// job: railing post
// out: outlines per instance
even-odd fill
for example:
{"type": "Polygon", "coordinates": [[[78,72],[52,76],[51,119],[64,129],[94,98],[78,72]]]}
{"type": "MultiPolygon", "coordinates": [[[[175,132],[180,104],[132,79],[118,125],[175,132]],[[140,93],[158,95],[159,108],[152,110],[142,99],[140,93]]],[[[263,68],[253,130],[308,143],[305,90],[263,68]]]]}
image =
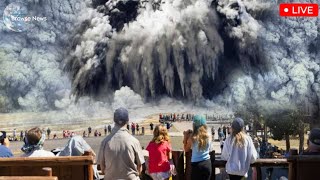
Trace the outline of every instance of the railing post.
{"type": "Polygon", "coordinates": [[[185,152],[186,165],[185,174],[185,180],[191,180],[191,167],[192,169],[191,164],[191,160],[192,150],[188,151],[190,152],[185,152]]]}
{"type": "Polygon", "coordinates": [[[293,148],[289,150],[289,154],[290,156],[297,155],[298,155],[298,149],[293,148]]]}
{"type": "Polygon", "coordinates": [[[257,168],[256,169],[257,180],[262,180],[262,174],[261,167],[259,166],[253,168],[257,168]]]}
{"type": "Polygon", "coordinates": [[[215,159],[215,151],[214,150],[210,152],[210,156],[212,168],[212,172],[210,180],[215,180],[215,173],[216,175],[215,169],[216,169],[214,165],[215,159]]]}
{"type": "Polygon", "coordinates": [[[297,165],[296,158],[293,156],[298,155],[298,150],[296,149],[290,149],[289,153],[289,157],[290,161],[289,162],[289,166],[288,179],[291,180],[295,180],[296,178],[296,171],[297,165]]]}
{"type": "Polygon", "coordinates": [[[172,176],[172,179],[175,180],[184,180],[184,151],[172,151],[172,155],[174,164],[176,168],[177,174],[176,176],[172,176]]]}
{"type": "Polygon", "coordinates": [[[42,167],[42,173],[40,173],[44,175],[42,176],[52,176],[52,168],[48,167],[44,167],[43,169],[42,167]]]}

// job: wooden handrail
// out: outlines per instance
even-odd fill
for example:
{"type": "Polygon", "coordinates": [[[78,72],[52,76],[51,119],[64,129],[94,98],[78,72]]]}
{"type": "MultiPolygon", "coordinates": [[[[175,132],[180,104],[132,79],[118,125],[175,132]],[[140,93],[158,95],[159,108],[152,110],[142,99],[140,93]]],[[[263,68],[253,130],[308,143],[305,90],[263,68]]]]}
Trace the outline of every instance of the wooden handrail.
{"type": "Polygon", "coordinates": [[[302,161],[315,162],[319,162],[320,160],[320,155],[296,155],[292,156],[289,156],[288,159],[289,162],[294,161],[302,161]]]}
{"type": "MultiPolygon", "coordinates": [[[[251,167],[256,167],[273,166],[277,167],[280,166],[287,166],[289,165],[289,161],[288,163],[287,159],[257,159],[252,165],[251,163],[251,167]]],[[[215,160],[212,165],[217,168],[221,168],[225,167],[226,163],[226,161],[222,160],[215,160]]]]}
{"type": "Polygon", "coordinates": [[[289,167],[289,180],[294,180],[307,179],[309,180],[320,179],[315,175],[319,169],[320,161],[320,155],[294,155],[288,157],[289,167]]]}
{"type": "Polygon", "coordinates": [[[0,176],[0,180],[58,180],[58,178],[56,177],[50,176],[52,177],[42,176],[0,176]]]}
{"type": "Polygon", "coordinates": [[[94,163],[93,157],[89,155],[90,156],[70,156],[48,157],[22,157],[4,158],[0,158],[0,175],[5,176],[38,176],[36,175],[43,176],[55,176],[60,179],[73,180],[93,180],[93,161],[94,163]]]}
{"type": "MultiPolygon", "coordinates": [[[[262,179],[262,176],[261,167],[269,166],[276,167],[288,167],[289,163],[287,159],[257,159],[256,163],[251,164],[251,167],[255,167],[257,171],[257,179],[260,180],[262,179]]],[[[191,153],[193,152],[189,151],[191,152],[184,152],[185,155],[185,171],[178,171],[178,176],[172,178],[175,179],[181,179],[190,180],[191,178],[191,153]]],[[[215,168],[224,168],[226,164],[226,161],[215,158],[221,154],[215,154],[215,152],[214,151],[210,152],[210,153],[212,165],[212,175],[211,180],[215,180],[215,168]]],[[[184,162],[184,161],[180,161],[174,160],[178,158],[179,157],[175,154],[180,154],[179,158],[181,158],[181,153],[182,155],[183,151],[173,151],[173,157],[176,167],[179,166],[180,168],[184,166],[184,162]],[[183,163],[182,165],[178,163],[182,163],[183,163]]]]}
{"type": "Polygon", "coordinates": [[[57,157],[50,158],[46,157],[22,157],[4,158],[0,158],[0,167],[2,163],[4,166],[15,166],[20,164],[23,163],[23,165],[28,166],[45,166],[49,161],[50,163],[50,165],[61,165],[62,163],[65,165],[78,165],[79,163],[85,165],[89,165],[93,164],[93,157],[89,158],[87,157],[89,156],[61,156],[57,157]]]}
{"type": "MultiPolygon", "coordinates": [[[[257,159],[254,163],[249,166],[254,167],[255,167],[257,172],[257,180],[262,180],[262,176],[261,167],[270,166],[276,167],[283,166],[288,167],[289,165],[289,161],[288,163],[287,159],[257,159]]],[[[216,159],[216,155],[213,150],[210,154],[212,161],[212,175],[211,180],[215,180],[215,168],[224,168],[226,164],[226,161],[222,160],[218,160],[216,159]]]]}

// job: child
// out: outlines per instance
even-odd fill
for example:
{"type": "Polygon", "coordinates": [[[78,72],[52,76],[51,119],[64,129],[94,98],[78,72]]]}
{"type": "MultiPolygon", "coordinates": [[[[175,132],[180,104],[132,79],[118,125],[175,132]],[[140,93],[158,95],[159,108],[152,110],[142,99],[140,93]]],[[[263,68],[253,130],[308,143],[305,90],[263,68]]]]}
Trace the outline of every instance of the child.
{"type": "Polygon", "coordinates": [[[153,132],[154,137],[148,145],[146,149],[149,153],[149,173],[151,177],[155,180],[160,180],[169,179],[171,175],[171,172],[174,172],[174,167],[172,159],[171,148],[170,140],[166,127],[162,125],[157,125],[159,126],[156,126],[153,132]]]}

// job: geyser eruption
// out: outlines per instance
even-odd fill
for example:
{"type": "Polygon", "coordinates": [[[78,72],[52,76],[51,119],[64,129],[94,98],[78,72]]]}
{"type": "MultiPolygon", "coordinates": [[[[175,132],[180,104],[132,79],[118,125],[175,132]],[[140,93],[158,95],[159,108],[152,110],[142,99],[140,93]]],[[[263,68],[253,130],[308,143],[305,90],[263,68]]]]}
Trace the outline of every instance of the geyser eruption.
{"type": "MultiPolygon", "coordinates": [[[[278,3],[274,2],[243,0],[153,0],[148,1],[128,0],[92,0],[80,1],[70,0],[64,1],[28,0],[26,7],[33,13],[49,19],[45,22],[33,24],[30,31],[19,33],[10,30],[0,23],[0,111],[5,112],[20,109],[36,111],[68,108],[72,102],[69,97],[70,92],[84,104],[81,97],[90,96],[99,101],[106,97],[111,100],[103,105],[107,107],[126,102],[122,101],[111,102],[126,93],[134,94],[134,99],[139,99],[139,103],[146,100],[159,100],[163,95],[192,102],[200,102],[205,105],[214,103],[232,107],[249,104],[259,107],[283,107],[288,104],[297,105],[303,103],[309,104],[314,115],[318,116],[320,89],[319,61],[320,57],[319,18],[283,18],[278,16],[278,3]],[[119,93],[113,93],[125,86],[129,87],[119,93]]],[[[0,13],[6,6],[15,1],[0,1],[0,13]]],[[[309,0],[313,3],[318,3],[314,0],[309,0]]],[[[87,103],[89,98],[83,98],[87,103]]]]}
{"type": "MultiPolygon", "coordinates": [[[[123,86],[128,86],[145,98],[155,98],[165,94],[180,99],[198,100],[207,99],[233,107],[240,105],[251,104],[264,107],[294,104],[312,104],[313,112],[317,111],[319,103],[313,98],[318,96],[317,84],[315,80],[319,70],[318,60],[319,48],[314,47],[319,41],[318,35],[319,31],[318,18],[309,19],[283,18],[278,16],[278,5],[274,2],[239,0],[217,0],[213,1],[199,0],[191,1],[170,0],[166,1],[144,1],[144,5],[138,5],[128,1],[100,1],[94,5],[98,11],[108,17],[112,30],[103,32],[104,38],[89,46],[83,46],[89,41],[82,37],[74,44],[66,64],[66,69],[70,71],[72,83],[72,92],[79,97],[86,95],[109,94],[123,86]],[[88,56],[79,56],[77,52],[88,52],[92,53],[88,56]]],[[[95,26],[92,22],[87,30],[91,31],[95,26]]],[[[88,32],[82,30],[83,37],[88,32]]]]}
{"type": "MultiPolygon", "coordinates": [[[[214,80],[219,60],[223,53],[223,42],[218,32],[219,22],[216,11],[210,7],[211,3],[208,1],[199,0],[197,1],[163,1],[157,9],[153,9],[152,3],[146,5],[137,9],[138,15],[130,21],[125,24],[120,30],[116,24],[115,31],[105,35],[105,41],[100,41],[95,44],[95,50],[85,57],[82,53],[93,47],[83,46],[88,42],[85,37],[90,28],[84,33],[80,40],[71,53],[72,55],[67,63],[66,69],[71,71],[72,76],[73,92],[78,96],[89,94],[94,95],[102,89],[106,92],[111,92],[123,86],[128,86],[144,97],[151,97],[155,98],[159,95],[165,94],[176,97],[182,97],[186,99],[199,100],[206,89],[202,85],[214,80]]],[[[120,11],[121,4],[131,2],[129,1],[120,1],[104,8],[113,9],[108,19],[112,19],[116,16],[116,21],[122,22],[122,17],[112,13],[120,11]]]]}

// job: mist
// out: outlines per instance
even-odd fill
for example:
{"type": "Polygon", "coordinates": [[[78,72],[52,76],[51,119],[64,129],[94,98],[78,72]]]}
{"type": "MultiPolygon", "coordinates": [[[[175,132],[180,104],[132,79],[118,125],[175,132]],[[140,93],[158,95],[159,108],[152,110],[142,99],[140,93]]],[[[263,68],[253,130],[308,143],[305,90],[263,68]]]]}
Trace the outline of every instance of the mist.
{"type": "MultiPolygon", "coordinates": [[[[2,112],[33,111],[69,111],[73,113],[84,112],[88,116],[108,116],[115,107],[124,106],[132,110],[134,116],[138,118],[149,114],[172,110],[185,111],[213,112],[219,114],[229,114],[238,107],[253,104],[264,109],[272,111],[272,107],[307,106],[313,115],[318,117],[320,85],[319,64],[320,55],[319,18],[283,18],[278,15],[278,1],[220,0],[199,0],[125,1],[105,1],[101,0],[85,1],[60,0],[54,1],[26,1],[29,10],[36,14],[47,17],[48,21],[34,24],[31,30],[21,33],[13,32],[0,23],[0,108],[2,112]],[[161,108],[166,106],[171,108],[161,108]]],[[[8,4],[17,1],[0,1],[0,15],[8,4]]],[[[307,2],[318,3],[311,0],[307,2]]]]}

